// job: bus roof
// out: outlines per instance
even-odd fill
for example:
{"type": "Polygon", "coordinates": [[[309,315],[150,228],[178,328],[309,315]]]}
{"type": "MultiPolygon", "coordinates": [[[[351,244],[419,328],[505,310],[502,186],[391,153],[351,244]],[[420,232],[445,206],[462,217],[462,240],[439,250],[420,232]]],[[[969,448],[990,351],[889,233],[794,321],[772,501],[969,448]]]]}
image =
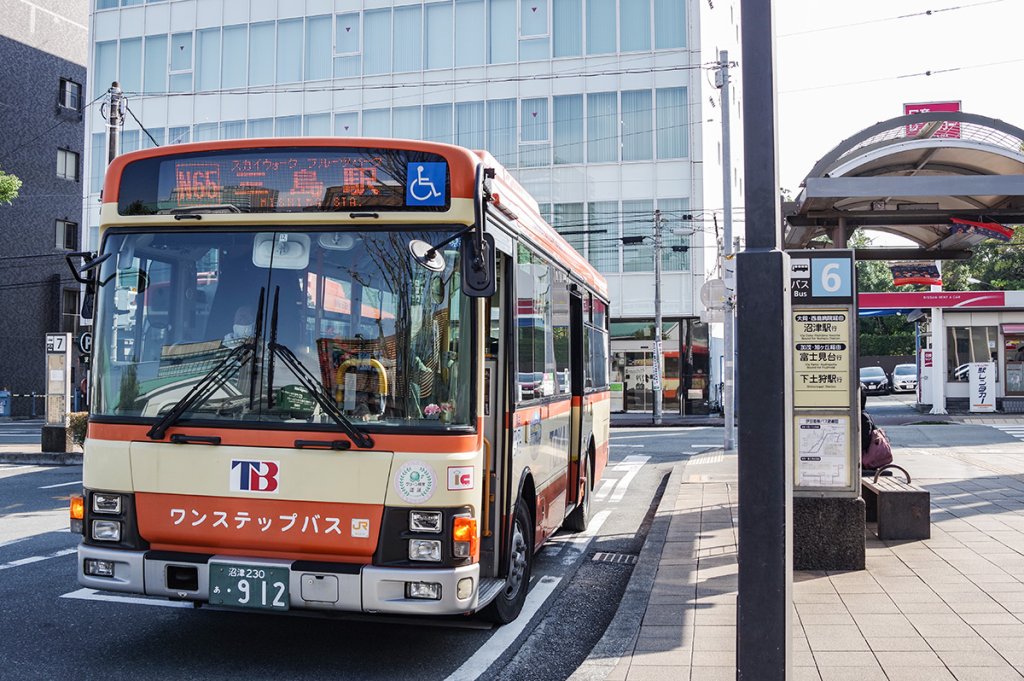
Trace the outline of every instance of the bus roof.
{"type": "Polygon", "coordinates": [[[123,175],[127,167],[134,162],[160,157],[235,150],[303,148],[356,149],[383,149],[425,152],[443,157],[449,166],[451,199],[474,199],[476,167],[480,164],[495,170],[491,185],[494,205],[498,206],[517,233],[540,247],[603,298],[608,298],[607,284],[603,276],[541,217],[537,202],[507,170],[487,151],[475,151],[449,144],[392,138],[322,137],[273,138],[225,140],[172,145],[126,153],[115,158],[107,168],[103,196],[103,204],[118,204],[123,175]]]}
{"type": "Polygon", "coordinates": [[[608,291],[605,278],[548,223],[540,213],[538,203],[503,166],[488,151],[475,151],[484,166],[495,170],[492,186],[493,203],[503,208],[502,212],[517,229],[519,233],[543,248],[607,301],[608,291]]]}

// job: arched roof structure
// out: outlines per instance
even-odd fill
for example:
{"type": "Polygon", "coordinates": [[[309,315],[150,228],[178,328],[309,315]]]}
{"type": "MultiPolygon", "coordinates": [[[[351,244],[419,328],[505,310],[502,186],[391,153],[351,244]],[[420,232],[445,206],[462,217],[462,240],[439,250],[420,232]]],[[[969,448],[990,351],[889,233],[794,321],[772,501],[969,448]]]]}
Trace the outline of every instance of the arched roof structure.
{"type": "Polygon", "coordinates": [[[990,231],[973,225],[988,224],[1008,225],[1024,223],[1024,129],[994,118],[962,112],[933,112],[901,116],[874,124],[840,143],[816,163],[805,179],[796,202],[784,204],[784,244],[787,249],[806,248],[815,237],[830,235],[834,246],[843,247],[852,231],[861,227],[902,236],[918,244],[917,258],[963,257],[972,246],[992,236],[990,231]]]}

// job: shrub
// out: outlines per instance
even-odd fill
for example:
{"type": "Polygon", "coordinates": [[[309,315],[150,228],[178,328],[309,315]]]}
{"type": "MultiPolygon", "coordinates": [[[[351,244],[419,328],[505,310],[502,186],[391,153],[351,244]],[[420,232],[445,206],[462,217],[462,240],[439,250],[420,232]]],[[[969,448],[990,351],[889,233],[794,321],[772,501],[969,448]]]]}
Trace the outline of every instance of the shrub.
{"type": "Polygon", "coordinates": [[[68,415],[68,423],[67,430],[69,439],[72,444],[79,447],[84,447],[84,443],[86,438],[89,412],[75,412],[68,415]]]}

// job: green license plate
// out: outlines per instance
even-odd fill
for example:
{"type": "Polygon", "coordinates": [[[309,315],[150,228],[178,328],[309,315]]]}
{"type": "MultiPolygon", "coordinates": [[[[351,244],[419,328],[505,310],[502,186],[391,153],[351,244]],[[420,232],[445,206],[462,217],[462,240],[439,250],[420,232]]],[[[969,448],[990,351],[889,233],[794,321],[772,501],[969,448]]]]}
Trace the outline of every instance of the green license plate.
{"type": "Polygon", "coordinates": [[[287,610],[289,606],[289,570],[285,567],[272,567],[257,565],[218,563],[211,563],[209,574],[209,600],[210,604],[247,608],[277,610],[287,610]]]}

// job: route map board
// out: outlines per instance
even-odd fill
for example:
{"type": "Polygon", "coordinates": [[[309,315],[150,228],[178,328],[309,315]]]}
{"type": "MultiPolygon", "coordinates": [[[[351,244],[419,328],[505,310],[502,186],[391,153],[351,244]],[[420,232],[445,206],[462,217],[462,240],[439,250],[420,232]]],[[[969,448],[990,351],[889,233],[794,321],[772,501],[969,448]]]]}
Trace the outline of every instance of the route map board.
{"type": "Polygon", "coordinates": [[[792,309],[793,320],[793,361],[794,409],[850,409],[852,350],[851,337],[852,315],[848,308],[827,309],[819,308],[792,309]]]}
{"type": "Polygon", "coordinates": [[[847,488],[850,484],[850,419],[845,416],[832,415],[828,416],[814,416],[798,415],[795,419],[795,436],[796,464],[794,468],[794,484],[798,487],[833,488],[847,488]]]}

